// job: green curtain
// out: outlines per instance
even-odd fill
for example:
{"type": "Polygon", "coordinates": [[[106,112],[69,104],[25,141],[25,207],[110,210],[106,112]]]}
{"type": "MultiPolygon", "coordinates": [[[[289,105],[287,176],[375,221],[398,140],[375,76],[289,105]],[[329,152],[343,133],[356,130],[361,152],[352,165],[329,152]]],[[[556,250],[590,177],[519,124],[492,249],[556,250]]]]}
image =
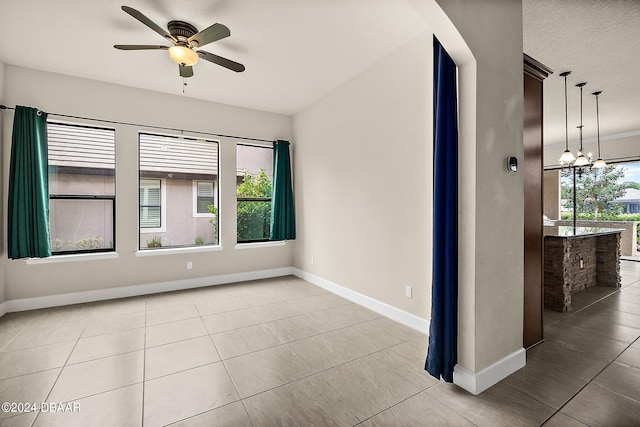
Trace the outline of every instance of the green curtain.
{"type": "Polygon", "coordinates": [[[15,110],[12,139],[8,199],[8,236],[9,258],[14,259],[30,257],[47,257],[51,255],[49,240],[48,207],[48,158],[46,114],[30,107],[17,106],[15,110]]]}
{"type": "Polygon", "coordinates": [[[274,153],[273,184],[271,221],[270,240],[292,240],[296,238],[295,227],[295,217],[290,164],[289,141],[278,140],[273,143],[274,153]]]}

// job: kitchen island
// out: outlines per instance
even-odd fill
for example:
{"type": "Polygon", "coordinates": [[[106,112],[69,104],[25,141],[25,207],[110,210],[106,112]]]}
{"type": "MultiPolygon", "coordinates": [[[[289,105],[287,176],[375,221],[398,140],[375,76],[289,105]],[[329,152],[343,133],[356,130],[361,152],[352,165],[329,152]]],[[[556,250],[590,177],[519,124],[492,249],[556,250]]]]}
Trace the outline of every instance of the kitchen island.
{"type": "Polygon", "coordinates": [[[620,287],[621,282],[620,273],[620,245],[621,229],[607,228],[556,226],[544,226],[544,307],[556,311],[565,312],[571,310],[571,296],[577,292],[595,285],[613,287],[620,287]]]}

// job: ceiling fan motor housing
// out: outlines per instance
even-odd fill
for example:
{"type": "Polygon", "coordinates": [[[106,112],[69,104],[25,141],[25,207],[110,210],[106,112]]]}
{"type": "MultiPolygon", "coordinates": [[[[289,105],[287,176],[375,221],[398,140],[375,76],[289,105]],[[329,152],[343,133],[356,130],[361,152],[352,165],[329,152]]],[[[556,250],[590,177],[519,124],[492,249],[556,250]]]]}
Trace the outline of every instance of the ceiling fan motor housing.
{"type": "Polygon", "coordinates": [[[177,39],[181,41],[185,41],[190,37],[196,34],[199,31],[192,25],[183,21],[173,20],[168,23],[167,26],[169,33],[177,39]]]}

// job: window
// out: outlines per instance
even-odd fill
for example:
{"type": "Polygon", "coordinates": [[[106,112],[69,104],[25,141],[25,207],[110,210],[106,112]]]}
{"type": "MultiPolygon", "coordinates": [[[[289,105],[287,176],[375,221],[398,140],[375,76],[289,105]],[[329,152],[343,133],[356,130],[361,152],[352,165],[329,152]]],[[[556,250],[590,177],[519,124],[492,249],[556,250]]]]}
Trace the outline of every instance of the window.
{"type": "Polygon", "coordinates": [[[216,199],[217,191],[214,181],[193,181],[193,213],[194,217],[200,217],[202,216],[211,217],[210,206],[216,206],[216,199]]]}
{"type": "Polygon", "coordinates": [[[114,251],[115,247],[115,131],[110,129],[49,122],[47,126],[48,140],[49,218],[51,251],[54,255],[80,253],[114,251]]]}
{"type": "Polygon", "coordinates": [[[162,185],[160,179],[140,179],[140,189],[139,193],[140,199],[139,203],[140,209],[140,228],[162,228],[161,201],[161,191],[162,185]]]}
{"type": "Polygon", "coordinates": [[[237,242],[242,243],[264,241],[269,240],[271,213],[272,182],[273,174],[273,149],[268,147],[238,144],[237,149],[237,185],[236,189],[237,199],[237,242]]]}
{"type": "Polygon", "coordinates": [[[218,244],[218,143],[211,140],[142,133],[139,136],[139,248],[143,250],[150,249],[187,247],[218,244]]]}

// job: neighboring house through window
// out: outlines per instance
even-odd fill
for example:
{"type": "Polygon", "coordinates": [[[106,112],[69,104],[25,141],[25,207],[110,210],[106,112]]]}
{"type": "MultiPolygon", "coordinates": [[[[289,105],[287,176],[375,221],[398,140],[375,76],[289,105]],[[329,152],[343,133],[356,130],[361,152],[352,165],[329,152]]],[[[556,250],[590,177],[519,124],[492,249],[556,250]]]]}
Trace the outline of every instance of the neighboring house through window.
{"type": "Polygon", "coordinates": [[[218,142],[196,138],[140,133],[139,138],[139,246],[141,250],[170,247],[174,248],[218,244],[218,196],[218,142]],[[214,213],[209,213],[210,204],[214,213]]]}
{"type": "Polygon", "coordinates": [[[47,122],[48,142],[49,218],[51,251],[54,255],[78,253],[115,251],[115,129],[110,129],[55,122],[47,122]]]}

